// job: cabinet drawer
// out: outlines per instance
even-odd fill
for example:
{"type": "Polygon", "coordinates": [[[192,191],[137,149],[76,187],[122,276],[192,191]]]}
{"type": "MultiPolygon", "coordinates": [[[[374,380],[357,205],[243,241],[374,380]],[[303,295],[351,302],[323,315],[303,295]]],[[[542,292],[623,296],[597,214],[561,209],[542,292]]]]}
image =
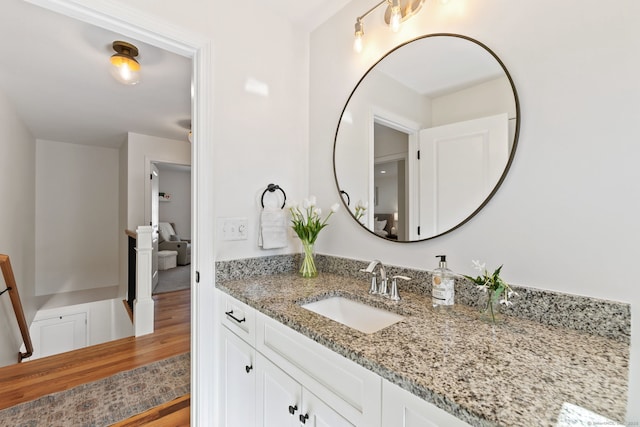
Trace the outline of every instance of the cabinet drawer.
{"type": "Polygon", "coordinates": [[[217,289],[218,297],[220,323],[229,329],[246,342],[255,347],[255,310],[247,305],[225,293],[217,289]]]}
{"type": "Polygon", "coordinates": [[[290,375],[299,380],[306,388],[355,425],[372,427],[380,424],[381,378],[372,372],[332,351],[322,345],[270,318],[261,313],[256,314],[256,348],[290,375]]]}

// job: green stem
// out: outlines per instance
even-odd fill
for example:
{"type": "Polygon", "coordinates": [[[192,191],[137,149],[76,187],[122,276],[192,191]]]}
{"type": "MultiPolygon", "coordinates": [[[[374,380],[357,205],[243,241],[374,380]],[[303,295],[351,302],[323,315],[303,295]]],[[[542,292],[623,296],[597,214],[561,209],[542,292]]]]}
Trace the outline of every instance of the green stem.
{"type": "Polygon", "coordinates": [[[492,320],[495,324],[495,318],[493,306],[494,306],[493,300],[490,297],[489,302],[489,304],[492,320]]]}
{"type": "Polygon", "coordinates": [[[310,278],[317,277],[318,273],[313,255],[313,244],[307,241],[302,240],[304,252],[303,255],[303,261],[299,272],[303,278],[310,278]]]}

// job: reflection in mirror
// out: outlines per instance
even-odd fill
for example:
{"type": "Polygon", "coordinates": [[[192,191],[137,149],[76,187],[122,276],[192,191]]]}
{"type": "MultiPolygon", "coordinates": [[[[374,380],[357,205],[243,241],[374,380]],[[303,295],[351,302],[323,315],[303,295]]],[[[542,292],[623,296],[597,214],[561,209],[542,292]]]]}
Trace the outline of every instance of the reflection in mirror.
{"type": "Polygon", "coordinates": [[[358,222],[373,234],[391,240],[404,242],[429,239],[453,230],[467,221],[483,207],[495,192],[505,176],[513,157],[519,129],[519,107],[515,87],[504,65],[487,47],[468,37],[450,34],[435,34],[422,37],[397,47],[375,64],[362,78],[347,101],[337,129],[334,147],[334,172],[339,191],[348,193],[352,202],[347,206],[354,215],[354,200],[368,204],[369,208],[358,222]]]}

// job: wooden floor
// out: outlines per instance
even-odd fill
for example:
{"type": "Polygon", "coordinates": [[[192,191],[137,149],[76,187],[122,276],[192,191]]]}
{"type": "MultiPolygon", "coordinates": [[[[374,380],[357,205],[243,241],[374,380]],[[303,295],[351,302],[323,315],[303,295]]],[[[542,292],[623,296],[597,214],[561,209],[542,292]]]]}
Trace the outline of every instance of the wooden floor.
{"type": "MultiPolygon", "coordinates": [[[[190,290],[186,290],[155,295],[155,333],[138,338],[130,337],[57,355],[0,368],[0,410],[52,393],[69,389],[81,384],[94,381],[157,361],[190,351],[190,290]]],[[[131,424],[121,423],[119,426],[149,425],[152,419],[154,425],[189,425],[189,395],[143,414],[144,419],[140,420],[131,419],[131,424]]]]}

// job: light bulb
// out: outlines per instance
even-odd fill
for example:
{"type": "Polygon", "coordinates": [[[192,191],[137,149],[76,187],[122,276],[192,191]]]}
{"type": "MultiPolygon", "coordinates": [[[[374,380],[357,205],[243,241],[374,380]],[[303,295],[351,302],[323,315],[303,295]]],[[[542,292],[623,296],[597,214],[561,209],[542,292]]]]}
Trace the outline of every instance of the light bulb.
{"type": "Polygon", "coordinates": [[[111,56],[110,61],[112,66],[111,69],[111,73],[116,80],[127,85],[136,85],[140,80],[140,64],[136,61],[135,57],[138,56],[138,49],[133,45],[129,43],[120,41],[113,42],[113,48],[117,53],[111,56]]]}
{"type": "Polygon", "coordinates": [[[140,78],[139,67],[132,66],[128,63],[124,61],[117,65],[114,64],[112,68],[112,74],[115,79],[124,84],[130,85],[134,85],[140,82],[140,78]]]}
{"type": "Polygon", "coordinates": [[[361,22],[361,18],[357,18],[357,20],[355,26],[355,31],[354,50],[358,53],[362,52],[363,44],[362,38],[364,34],[362,20],[361,22]]]}
{"type": "Polygon", "coordinates": [[[393,32],[397,32],[399,30],[402,17],[401,9],[400,4],[400,0],[390,0],[390,11],[389,24],[393,32]]]}
{"type": "Polygon", "coordinates": [[[358,34],[356,34],[354,42],[354,51],[358,53],[361,53],[363,46],[362,35],[358,34]]]}
{"type": "Polygon", "coordinates": [[[401,15],[400,8],[398,7],[393,7],[391,12],[390,21],[390,25],[393,32],[397,32],[399,30],[402,16],[401,15]]]}

